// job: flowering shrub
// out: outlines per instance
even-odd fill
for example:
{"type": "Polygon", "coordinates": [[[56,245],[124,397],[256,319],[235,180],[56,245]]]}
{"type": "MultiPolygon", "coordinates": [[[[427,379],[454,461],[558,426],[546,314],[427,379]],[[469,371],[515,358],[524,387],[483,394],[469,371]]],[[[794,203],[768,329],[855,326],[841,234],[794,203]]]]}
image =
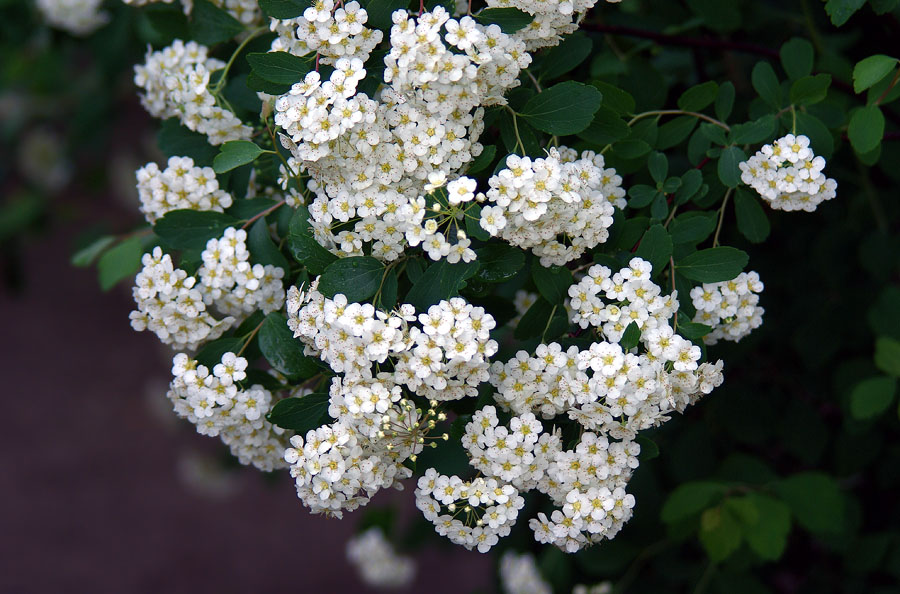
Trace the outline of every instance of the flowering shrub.
{"type": "MultiPolygon", "coordinates": [[[[289,472],[305,508],[336,517],[367,505],[381,489],[411,487],[417,508],[439,536],[479,553],[503,546],[501,574],[508,592],[551,590],[536,580],[535,559],[509,550],[536,550],[555,588],[573,587],[572,562],[542,544],[577,556],[590,578],[608,577],[590,569],[628,524],[643,512],[631,484],[640,465],[657,457],[664,424],[711,394],[748,359],[725,357],[724,343],[739,343],[764,323],[764,275],[752,269],[753,245],[769,239],[771,209],[799,219],[846,199],[831,176],[836,131],[844,132],[860,165],[877,163],[885,137],[885,110],[899,96],[897,60],[879,53],[852,67],[853,90],[869,97],[844,123],[828,63],[805,38],[792,38],[778,52],[782,77],[767,60],[756,62],[743,89],[722,76],[692,86],[676,75],[670,100],[659,71],[597,35],[618,30],[603,23],[637,14],[639,3],[495,0],[480,3],[318,0],[208,1],[166,6],[125,0],[145,11],[157,39],[133,72],[141,104],[163,122],[159,145],[168,161],[141,166],[136,175],[141,210],[149,226],[126,239],[103,238],[80,254],[83,262],[99,256],[101,275],[112,282],[135,276],[133,328],[151,331],[174,351],[169,397],[176,413],[206,435],[219,437],[244,465],[289,472]]],[[[754,467],[763,480],[686,481],[665,501],[660,514],[675,539],[696,534],[713,563],[778,560],[794,521],[812,533],[829,533],[845,512],[837,482],[819,472],[776,473],[754,467]]],[[[374,527],[349,546],[348,555],[373,584],[401,585],[415,572],[374,527]]],[[[863,419],[888,407],[900,369],[900,343],[885,337],[877,346],[879,373],[855,386],[852,410],[863,419]]],[[[106,21],[95,2],[39,2],[50,23],[80,35],[106,21]]],[[[688,2],[693,16],[715,31],[733,31],[731,8],[698,0],[688,2]]],[[[828,0],[825,12],[840,25],[859,3],[828,0]]],[[[685,9],[666,7],[656,21],[683,22],[685,9]]],[[[706,39],[722,48],[760,53],[757,46],[706,39]]],[[[801,286],[776,285],[778,292],[804,298],[801,286]]],[[[649,39],[689,43],[678,37],[655,32],[649,39]]],[[[896,2],[872,2],[879,11],[892,11],[896,2]]]]}

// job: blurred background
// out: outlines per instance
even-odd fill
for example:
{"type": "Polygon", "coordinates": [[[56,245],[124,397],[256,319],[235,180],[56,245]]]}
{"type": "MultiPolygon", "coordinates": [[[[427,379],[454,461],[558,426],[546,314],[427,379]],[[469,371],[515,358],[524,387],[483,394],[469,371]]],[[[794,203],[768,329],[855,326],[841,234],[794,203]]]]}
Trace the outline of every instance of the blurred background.
{"type": "MultiPolygon", "coordinates": [[[[117,2],[107,3],[108,23],[82,38],[49,27],[30,1],[0,0],[0,346],[0,364],[7,387],[3,403],[8,424],[0,436],[0,592],[368,592],[346,561],[344,547],[363,515],[357,512],[340,521],[311,515],[299,504],[287,475],[268,476],[236,465],[221,446],[174,418],[165,398],[171,355],[150,335],[132,332],[127,319],[133,304],[127,282],[101,293],[94,268],[73,267],[70,256],[98,235],[130,233],[139,221],[133,171],[149,161],[164,162],[155,140],[159,126],[140,107],[132,81],[132,67],[157,38],[151,19],[117,2]]],[[[742,546],[709,579],[709,591],[732,594],[831,592],[890,594],[900,592],[900,430],[896,398],[873,414],[854,413],[851,395],[865,380],[883,374],[873,359],[878,339],[900,339],[900,154],[895,103],[887,110],[889,130],[878,156],[863,163],[840,136],[851,101],[846,97],[825,105],[837,134],[827,173],[839,180],[838,198],[811,214],[770,212],[771,237],[751,247],[727,219],[723,242],[746,249],[765,284],[765,325],[739,344],[719,345],[710,352],[726,361],[726,383],[701,404],[653,435],[661,455],[642,464],[631,485],[638,502],[635,517],[615,541],[560,561],[558,552],[541,553],[541,569],[558,584],[614,578],[631,592],[689,592],[709,565],[695,532],[662,524],[659,509],[676,487],[692,481],[727,481],[756,485],[804,471],[822,472],[837,489],[833,506],[813,511],[822,522],[792,528],[783,555],[763,562],[742,546]]],[[[411,592],[493,592],[496,559],[430,541],[409,540],[420,566],[411,592]]],[[[853,61],[896,45],[900,29],[895,14],[863,13],[840,33],[819,22],[822,66],[848,80],[853,61]]],[[[684,47],[645,55],[640,71],[671,85],[699,65],[709,76],[732,78],[740,94],[747,91],[754,55],[725,53],[727,72],[717,70],[718,50],[684,47]]],[[[806,32],[803,18],[788,19],[779,31],[776,14],[748,18],[748,39],[775,49],[792,32],[806,32]]],[[[657,28],[656,2],[635,2],[642,11],[611,17],[612,26],[657,28]]],[[[417,532],[410,493],[380,493],[375,506],[399,503],[409,533],[417,532]]],[[[595,41],[597,65],[608,64],[611,48],[595,41]]],[[[618,37],[617,50],[644,42],[618,37]]]]}

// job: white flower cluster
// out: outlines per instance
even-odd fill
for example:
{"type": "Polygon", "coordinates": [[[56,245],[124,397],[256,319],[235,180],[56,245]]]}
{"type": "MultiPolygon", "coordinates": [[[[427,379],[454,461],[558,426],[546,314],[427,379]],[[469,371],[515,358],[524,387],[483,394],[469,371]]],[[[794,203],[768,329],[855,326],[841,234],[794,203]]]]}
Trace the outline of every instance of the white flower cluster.
{"type": "MultiPolygon", "coordinates": [[[[430,400],[446,401],[477,395],[477,386],[489,378],[489,359],[498,349],[497,343],[489,337],[496,321],[483,308],[470,305],[463,298],[453,298],[430,307],[427,312],[416,314],[412,306],[404,303],[396,313],[385,313],[368,304],[349,303],[342,293],[330,299],[318,292],[315,280],[306,294],[293,287],[288,292],[288,324],[295,336],[303,341],[308,355],[318,356],[336,372],[344,374],[348,391],[357,379],[373,378],[373,364],[384,364],[389,357],[393,366],[388,391],[395,386],[404,386],[416,394],[430,400]]],[[[385,374],[378,374],[379,382],[385,374]]]]}
{"type": "Polygon", "coordinates": [[[138,308],[130,314],[132,328],[139,331],[149,330],[155,333],[163,343],[171,345],[175,348],[194,350],[204,342],[216,339],[241,320],[258,309],[268,313],[279,310],[284,302],[283,269],[269,265],[250,265],[245,231],[228,228],[222,238],[209,240],[202,254],[203,265],[198,272],[199,279],[174,266],[170,256],[157,247],[151,253],[143,256],[143,268],[137,275],[133,295],[138,308]],[[220,320],[211,315],[210,307],[227,316],[220,320]]]}
{"type": "Polygon", "coordinates": [[[600,327],[608,341],[594,342],[586,350],[573,346],[566,349],[556,343],[538,346],[533,356],[523,350],[507,363],[493,363],[490,380],[497,390],[493,398],[500,406],[516,414],[506,426],[500,424],[495,408],[488,405],[474,415],[463,440],[473,466],[486,476],[507,482],[521,492],[536,489],[549,495],[560,508],[547,517],[541,513],[529,523],[537,540],[571,551],[615,536],[631,515],[634,499],[624,491],[633,471],[640,448],[635,440],[638,431],[664,423],[672,412],[681,411],[722,383],[721,362],[700,364],[701,349],[674,332],[668,321],[679,308],[675,294],[662,298],[660,288],[650,281],[651,264],[634,257],[627,267],[613,275],[607,267],[594,266],[583,280],[569,289],[573,308],[581,325],[600,327]],[[584,431],[573,450],[563,450],[559,432],[545,432],[535,413],[548,420],[564,414],[581,425],[584,431]],[[644,352],[625,351],[619,343],[626,327],[633,322],[642,330],[639,343],[644,352]],[[614,307],[617,311],[600,314],[614,307]]]}
{"type": "MultiPolygon", "coordinates": [[[[534,20],[528,25],[514,34],[516,38],[523,40],[526,44],[529,51],[544,47],[557,45],[563,36],[572,33],[577,30],[579,23],[586,12],[596,4],[597,0],[487,0],[487,7],[492,8],[515,8],[534,16],[534,20]]],[[[612,4],[621,0],[606,0],[612,4]]]]}
{"type": "Polygon", "coordinates": [[[321,358],[337,375],[330,385],[328,413],[335,422],[294,438],[284,457],[291,465],[300,499],[313,511],[336,515],[364,504],[378,491],[412,475],[402,464],[406,459],[415,460],[426,444],[426,439],[448,439],[446,434],[436,438],[427,435],[445,416],[436,412],[438,401],[477,395],[477,386],[489,378],[488,359],[498,347],[488,336],[495,323],[490,315],[458,298],[443,301],[417,316],[411,305],[402,305],[397,312],[385,313],[368,304],[350,303],[341,293],[330,299],[318,292],[318,278],[305,293],[292,286],[287,298],[288,326],[305,345],[306,354],[321,358]],[[431,400],[431,407],[424,412],[401,395],[404,388],[431,400]],[[373,370],[385,364],[392,372],[373,370]]]}
{"type": "Polygon", "coordinates": [[[398,555],[380,528],[374,527],[354,536],[347,544],[346,549],[347,557],[365,583],[370,586],[377,588],[398,588],[409,585],[415,576],[416,568],[415,562],[409,557],[398,555]]]}
{"type": "Polygon", "coordinates": [[[248,261],[250,255],[246,245],[247,233],[242,229],[227,228],[221,238],[210,239],[201,255],[203,263],[198,272],[202,285],[205,289],[204,299],[213,304],[221,312],[239,319],[246,317],[257,310],[261,310],[266,314],[279,310],[284,303],[285,295],[282,282],[285,272],[282,268],[271,265],[252,264],[248,261]]]}
{"type": "Polygon", "coordinates": [[[159,51],[147,53],[145,64],[135,66],[135,84],[142,89],[141,100],[144,107],[153,117],[164,118],[177,117],[189,129],[207,136],[211,144],[218,145],[231,140],[248,139],[253,131],[230,111],[218,105],[216,97],[209,87],[210,77],[214,71],[224,68],[225,64],[219,60],[208,57],[208,48],[191,41],[187,43],[176,39],[172,45],[159,51]]]}
{"type": "MultiPolygon", "coordinates": [[[[214,5],[223,9],[243,24],[248,25],[260,22],[262,15],[257,0],[208,0],[214,5]]],[[[169,4],[175,0],[121,0],[126,4],[134,6],[143,6],[160,1],[169,4]]],[[[193,9],[193,0],[181,0],[183,5],[185,14],[190,14],[193,9]]]]}
{"type": "Polygon", "coordinates": [[[824,158],[813,153],[809,138],[803,135],[789,134],[764,147],[746,161],[739,164],[742,174],[742,181],[753,188],[773,209],[789,211],[801,210],[809,212],[814,211],[819,204],[836,196],[837,182],[822,173],[826,163],[824,158]]]}
{"type": "Polygon", "coordinates": [[[136,172],[138,194],[141,201],[141,211],[150,225],[170,211],[180,209],[222,212],[233,203],[231,195],[220,189],[215,173],[211,167],[198,167],[190,157],[173,157],[168,160],[167,166],[163,171],[154,163],[149,163],[136,172]]]}
{"type": "Polygon", "coordinates": [[[271,51],[284,51],[300,57],[315,53],[319,62],[326,64],[334,64],[340,58],[355,58],[365,62],[376,45],[382,41],[383,35],[382,31],[365,27],[368,17],[367,11],[356,1],[344,3],[338,2],[338,7],[335,11],[335,2],[331,0],[319,0],[306,9],[302,16],[286,20],[270,19],[270,29],[278,35],[272,43],[271,51]]]}
{"type": "Polygon", "coordinates": [[[78,36],[88,35],[109,21],[109,14],[101,10],[102,0],[36,0],[36,5],[47,24],[55,28],[61,29],[78,36]]]}
{"type": "Polygon", "coordinates": [[[174,357],[172,372],[174,377],[167,395],[179,417],[189,420],[201,434],[220,437],[242,464],[250,464],[264,471],[287,467],[282,458],[286,442],[282,429],[272,424],[264,417],[273,404],[272,393],[259,385],[242,387],[241,382],[246,380],[247,359],[229,352],[222,355],[219,363],[211,370],[186,354],[180,353],[174,357]]]}
{"type": "Polygon", "coordinates": [[[494,25],[484,27],[469,17],[453,20],[441,6],[414,19],[404,10],[396,11],[390,37],[391,49],[385,58],[384,85],[376,99],[356,90],[365,73],[361,58],[336,58],[334,70],[326,82],[314,71],[275,102],[276,123],[286,131],[283,141],[310,178],[308,186],[317,196],[310,206],[311,220],[318,242],[341,256],[362,254],[364,244],[370,244],[373,257],[394,261],[408,245],[425,244],[430,257],[468,260],[475,257],[460,226],[471,202],[451,202],[437,191],[433,197],[424,195],[442,187],[483,150],[477,140],[483,128],[481,105],[503,102],[503,92],[519,83],[517,75],[531,61],[523,46],[494,25]]]}
{"type": "MultiPolygon", "coordinates": [[[[631,439],[612,443],[605,437],[589,431],[584,433],[573,450],[563,450],[559,432],[545,433],[540,422],[530,413],[512,417],[508,427],[500,425],[494,406],[487,406],[475,413],[467,425],[463,443],[468,452],[472,465],[487,476],[508,482],[520,492],[535,489],[549,496],[562,510],[553,511],[549,520],[543,513],[529,523],[539,542],[550,543],[571,552],[606,538],[613,538],[631,516],[634,499],[624,489],[638,463],[637,456],[641,448],[631,439]]],[[[619,431],[617,435],[624,436],[628,431],[619,431]]]]}
{"type": "Polygon", "coordinates": [[[437,533],[448,538],[453,543],[485,553],[503,537],[509,534],[524,504],[524,499],[513,486],[490,478],[479,477],[466,482],[456,476],[442,475],[430,467],[418,481],[416,492],[416,504],[426,519],[435,525],[437,533]]]}
{"type": "Polygon", "coordinates": [[[714,330],[704,337],[704,342],[709,345],[716,344],[720,339],[737,342],[762,324],[762,316],[766,310],[758,305],[759,294],[765,288],[757,273],[752,271],[740,275],[733,280],[694,287],[690,294],[693,305],[697,311],[693,321],[710,326],[714,330]]]}
{"type": "Polygon", "coordinates": [[[137,331],[151,330],[164,343],[179,349],[196,350],[201,343],[218,338],[234,324],[234,318],[228,317],[218,321],[207,310],[201,286],[196,285],[197,279],[181,269],[175,268],[170,255],[162,253],[161,248],[156,247],[151,254],[144,254],[142,260],[143,268],[136,276],[133,296],[138,309],[130,313],[131,325],[137,331]]]}
{"type": "Polygon", "coordinates": [[[642,331],[668,325],[668,321],[678,309],[677,294],[662,295],[662,289],[651,281],[652,267],[650,263],[640,258],[632,258],[628,266],[613,274],[609,268],[601,265],[593,265],[579,282],[569,287],[570,306],[574,312],[573,321],[583,328],[591,326],[601,329],[603,335],[610,341],[618,342],[626,329],[633,321],[642,331]]]}
{"type": "Polygon", "coordinates": [[[607,240],[613,220],[614,206],[624,206],[624,191],[621,187],[621,177],[612,169],[604,169],[604,157],[591,151],[584,151],[579,158],[575,150],[563,147],[549,150],[549,157],[534,159],[509,154],[505,167],[489,179],[490,190],[485,194],[490,204],[482,209],[480,224],[489,233],[524,249],[531,249],[544,266],[562,265],[581,256],[586,251],[607,240]]]}
{"type": "Polygon", "coordinates": [[[541,577],[533,555],[526,553],[519,554],[511,550],[506,550],[501,557],[499,565],[499,577],[503,593],[508,594],[553,594],[553,588],[541,577]]]}

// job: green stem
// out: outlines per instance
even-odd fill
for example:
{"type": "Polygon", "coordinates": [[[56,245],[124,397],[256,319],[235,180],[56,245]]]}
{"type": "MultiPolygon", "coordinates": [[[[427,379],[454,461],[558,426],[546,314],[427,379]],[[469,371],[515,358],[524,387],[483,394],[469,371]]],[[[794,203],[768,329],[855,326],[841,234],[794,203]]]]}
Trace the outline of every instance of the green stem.
{"type": "Polygon", "coordinates": [[[520,136],[517,124],[517,113],[513,109],[506,105],[506,108],[512,116],[513,126],[517,144],[516,143],[516,148],[521,148],[521,153],[524,157],[525,153],[525,148],[520,136]]]}
{"type": "Polygon", "coordinates": [[[723,129],[727,132],[731,132],[731,128],[726,124],[710,116],[700,113],[681,110],[657,110],[640,113],[634,116],[628,124],[630,126],[642,119],[653,116],[678,115],[685,115],[694,117],[711,123],[723,129]]]}
{"type": "Polygon", "coordinates": [[[238,46],[226,64],[222,73],[214,88],[211,91],[214,95],[219,93],[223,87],[227,78],[227,76],[237,56],[240,54],[250,41],[269,31],[268,27],[261,27],[252,31],[238,46]]]}
{"type": "Polygon", "coordinates": [[[713,247],[718,247],[719,238],[724,219],[724,215],[728,201],[734,188],[729,188],[724,197],[723,202],[719,210],[718,221],[713,241],[713,247]]]}

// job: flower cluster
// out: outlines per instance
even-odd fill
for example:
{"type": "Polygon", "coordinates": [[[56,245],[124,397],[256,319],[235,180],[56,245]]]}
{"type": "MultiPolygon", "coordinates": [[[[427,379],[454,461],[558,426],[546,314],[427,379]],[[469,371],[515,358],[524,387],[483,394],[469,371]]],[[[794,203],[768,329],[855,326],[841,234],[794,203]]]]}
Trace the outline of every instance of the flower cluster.
{"type": "Polygon", "coordinates": [[[197,272],[205,292],[204,300],[215,305],[220,312],[241,319],[260,309],[267,314],[280,309],[284,303],[285,294],[282,281],[285,272],[282,268],[271,265],[253,264],[249,262],[250,254],[246,246],[247,232],[242,229],[227,228],[221,238],[210,239],[201,255],[203,264],[197,272]]]}
{"type": "MultiPolygon", "coordinates": [[[[580,21],[584,14],[596,4],[597,0],[487,0],[488,8],[515,8],[534,16],[533,21],[514,35],[525,42],[529,51],[544,47],[557,45],[563,35],[572,33],[577,30],[580,21]]],[[[606,0],[612,4],[621,0],[606,0]]]]}
{"type": "Polygon", "coordinates": [[[618,342],[629,325],[634,322],[640,330],[653,329],[666,323],[678,309],[677,294],[663,295],[660,287],[651,281],[652,265],[641,258],[632,258],[628,266],[613,274],[607,266],[593,265],[579,282],[569,287],[570,305],[574,313],[573,320],[583,328],[591,326],[601,329],[602,334],[610,341],[618,342]]]}
{"type": "Polygon", "coordinates": [[[750,271],[728,281],[703,285],[693,288],[690,294],[693,305],[697,311],[693,321],[712,327],[712,331],[703,338],[707,345],[716,344],[720,339],[737,342],[762,324],[762,316],[765,310],[757,304],[764,286],[756,272],[750,271]]]}
{"type": "Polygon", "coordinates": [[[186,43],[176,39],[172,45],[159,51],[147,53],[145,64],[135,66],[135,84],[142,89],[141,100],[143,105],[151,115],[162,119],[176,117],[189,129],[207,136],[211,144],[218,145],[231,140],[250,138],[252,129],[244,124],[233,112],[220,106],[214,93],[209,84],[211,74],[226,65],[218,59],[208,57],[208,48],[193,41],[186,43]]]}
{"type": "Polygon", "coordinates": [[[278,35],[272,43],[271,51],[283,51],[302,57],[315,53],[318,60],[324,64],[333,64],[340,58],[355,58],[364,63],[376,45],[382,41],[383,33],[379,30],[367,28],[368,13],[357,1],[338,3],[339,7],[335,11],[335,2],[331,0],[320,0],[304,11],[302,16],[291,19],[270,19],[270,29],[278,35]]]}
{"type": "Polygon", "coordinates": [[[64,30],[74,35],[88,35],[109,21],[109,15],[100,9],[104,0],[36,0],[36,6],[50,26],[64,30]]]}
{"type": "Polygon", "coordinates": [[[813,153],[808,136],[789,134],[764,147],[746,161],[739,164],[742,174],[742,181],[753,188],[773,209],[789,211],[801,210],[813,212],[819,204],[836,196],[837,183],[823,174],[825,159],[813,153]]]}
{"type": "Polygon", "coordinates": [[[220,189],[215,173],[211,167],[198,167],[190,157],[173,157],[168,160],[167,166],[163,171],[154,163],[150,163],[136,171],[137,189],[141,203],[141,211],[149,223],[154,223],[169,211],[180,209],[186,209],[221,212],[232,204],[232,197],[226,192],[220,189]]]}
{"type": "Polygon", "coordinates": [[[398,555],[379,527],[373,527],[355,536],[347,543],[346,550],[347,558],[355,568],[365,583],[376,588],[397,588],[409,585],[415,576],[416,569],[415,562],[409,557],[398,555]]]}
{"type": "Polygon", "coordinates": [[[172,370],[173,378],[167,396],[172,402],[177,415],[190,421],[201,434],[220,437],[242,464],[250,464],[264,471],[269,471],[286,466],[282,458],[286,442],[283,430],[267,421],[265,416],[273,404],[273,394],[259,385],[245,386],[247,360],[228,351],[211,370],[186,354],[181,352],[174,357],[172,370]]]}
{"type": "Polygon", "coordinates": [[[441,475],[431,467],[418,481],[416,492],[416,504],[426,519],[434,524],[438,533],[451,541],[470,550],[475,549],[484,554],[503,537],[509,534],[524,504],[524,499],[513,486],[490,478],[476,478],[466,482],[456,476],[441,475]]]}
{"type": "Polygon", "coordinates": [[[579,158],[576,151],[562,147],[549,150],[549,157],[533,159],[511,155],[506,158],[506,167],[489,179],[490,190],[485,194],[490,204],[482,209],[480,224],[489,233],[524,249],[531,249],[544,266],[562,265],[581,256],[586,251],[607,240],[613,220],[614,205],[624,206],[624,191],[621,187],[621,178],[611,169],[604,169],[604,158],[590,151],[583,152],[579,158]]]}
{"type": "Polygon", "coordinates": [[[195,350],[202,343],[219,337],[236,323],[258,309],[268,313],[280,309],[285,301],[281,279],[285,272],[279,267],[249,264],[249,253],[246,247],[246,231],[229,228],[220,239],[210,239],[201,255],[203,265],[198,272],[199,279],[174,266],[170,255],[164,255],[159,247],[143,257],[143,268],[136,277],[133,295],[138,309],[130,315],[132,327],[137,331],[149,330],[155,333],[163,343],[171,345],[175,348],[195,350]],[[222,319],[215,318],[210,311],[210,307],[225,315],[222,319]]]}
{"type": "Polygon", "coordinates": [[[475,307],[458,297],[443,301],[416,315],[414,308],[406,303],[395,313],[385,313],[368,304],[348,303],[345,295],[337,294],[332,300],[319,293],[315,280],[307,293],[302,293],[294,286],[288,293],[288,323],[295,336],[305,342],[307,354],[320,357],[334,371],[345,375],[348,390],[357,378],[366,379],[374,377],[373,364],[382,364],[390,357],[393,368],[391,383],[408,389],[418,395],[431,400],[453,400],[477,394],[477,386],[489,378],[488,359],[497,351],[497,343],[489,337],[495,320],[480,307],[475,307]]]}
{"type": "MultiPolygon", "coordinates": [[[[471,202],[452,202],[438,191],[483,149],[477,141],[483,127],[481,106],[503,102],[503,92],[519,83],[517,75],[531,61],[522,43],[503,33],[496,25],[482,26],[469,17],[453,20],[441,6],[412,19],[405,10],[396,11],[390,35],[390,50],[385,58],[384,86],[374,99],[356,88],[366,74],[361,57],[334,56],[335,69],[325,82],[315,71],[275,101],[276,123],[287,133],[282,142],[292,151],[298,171],[309,172],[308,186],[317,196],[310,206],[312,225],[319,243],[341,256],[367,253],[386,261],[397,259],[406,246],[426,245],[430,257],[468,260],[475,257],[460,226],[471,202]]],[[[316,7],[309,16],[318,18],[325,13],[316,7]]],[[[335,10],[334,18],[349,8],[335,10]]]]}

